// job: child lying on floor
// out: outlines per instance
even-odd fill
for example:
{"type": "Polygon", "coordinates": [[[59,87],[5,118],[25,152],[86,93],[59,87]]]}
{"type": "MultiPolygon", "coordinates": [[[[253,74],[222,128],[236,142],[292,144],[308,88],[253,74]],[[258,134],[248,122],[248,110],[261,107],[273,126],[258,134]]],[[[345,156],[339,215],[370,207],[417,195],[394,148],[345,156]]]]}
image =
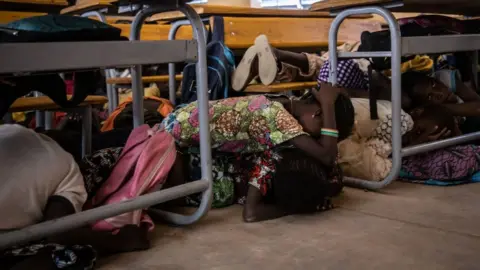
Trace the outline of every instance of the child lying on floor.
{"type": "MultiPolygon", "coordinates": [[[[243,168],[248,168],[248,188],[243,215],[245,221],[250,222],[280,217],[291,212],[280,209],[274,204],[266,203],[268,195],[274,190],[275,171],[284,169],[290,165],[282,164],[281,157],[283,151],[277,151],[281,146],[292,145],[298,149],[305,159],[312,159],[320,166],[323,173],[316,176],[317,185],[331,181],[342,181],[335,163],[337,152],[337,142],[349,136],[352,129],[354,118],[354,113],[352,104],[348,97],[342,93],[342,89],[333,87],[328,84],[320,84],[320,91],[314,91],[313,96],[305,100],[296,100],[285,98],[268,98],[264,96],[251,96],[214,101],[210,101],[210,128],[212,148],[217,151],[242,154],[243,168]]],[[[199,129],[197,101],[180,108],[164,120],[163,124],[167,132],[171,133],[181,147],[196,147],[199,143],[199,129]]],[[[309,190],[319,197],[324,190],[309,190]]],[[[181,182],[185,178],[180,175],[174,178],[181,182]]],[[[295,192],[306,192],[298,188],[295,192]]],[[[182,172],[174,167],[173,171],[182,172]]],[[[313,208],[325,206],[313,205],[313,208]]]]}
{"type": "MultiPolygon", "coordinates": [[[[23,228],[44,221],[55,219],[81,211],[83,205],[88,196],[82,175],[72,156],[66,152],[54,141],[48,137],[18,125],[0,125],[0,158],[2,162],[2,179],[0,183],[0,212],[5,216],[0,221],[0,230],[7,231],[23,228]]],[[[78,266],[82,269],[91,269],[95,261],[96,253],[105,254],[146,249],[149,245],[145,230],[134,226],[124,226],[115,236],[110,233],[93,231],[87,227],[80,228],[48,237],[39,243],[15,247],[0,252],[0,266],[8,268],[14,266],[14,269],[46,269],[59,268],[63,265],[78,266]]]]}
{"type": "Polygon", "coordinates": [[[423,106],[431,104],[441,104],[451,112],[455,116],[464,117],[459,125],[463,133],[468,133],[480,130],[480,96],[474,91],[461,81],[457,71],[453,70],[442,70],[435,73],[435,78],[421,73],[409,72],[402,75],[402,91],[406,92],[414,102],[413,107],[423,106]]]}

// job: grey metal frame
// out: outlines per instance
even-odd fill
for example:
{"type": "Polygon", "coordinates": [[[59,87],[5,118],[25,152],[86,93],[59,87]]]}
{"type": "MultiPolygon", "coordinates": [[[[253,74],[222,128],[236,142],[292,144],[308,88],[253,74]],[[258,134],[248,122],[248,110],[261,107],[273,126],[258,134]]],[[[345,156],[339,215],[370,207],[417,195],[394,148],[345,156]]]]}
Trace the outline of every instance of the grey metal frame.
{"type": "MultiPolygon", "coordinates": [[[[205,28],[200,17],[193,8],[186,4],[178,5],[178,10],[185,14],[192,26],[194,37],[197,41],[197,46],[198,50],[196,68],[196,80],[198,92],[197,97],[198,98],[200,130],[200,149],[202,180],[195,182],[204,182],[206,189],[203,190],[201,204],[195,213],[189,216],[158,210],[150,210],[155,214],[172,223],[181,225],[190,224],[196,221],[206,214],[210,208],[212,197],[212,180],[211,157],[211,148],[209,124],[208,107],[207,67],[206,44],[206,33],[205,28]]],[[[142,71],[140,65],[134,65],[131,70],[132,79],[133,109],[134,127],[138,126],[143,123],[143,99],[144,91],[142,81],[142,71]]],[[[130,40],[139,40],[141,27],[146,18],[160,12],[165,10],[158,7],[151,7],[138,13],[131,26],[131,33],[130,40]]],[[[185,191],[180,197],[194,193],[185,191]]],[[[181,186],[187,186],[190,184],[185,184],[181,186]]],[[[172,39],[167,42],[174,42],[172,39]]]]}
{"type": "MultiPolygon", "coordinates": [[[[169,81],[169,99],[171,103],[175,105],[176,101],[176,82],[175,78],[176,72],[175,67],[175,63],[169,63],[168,65],[169,81]]],[[[171,26],[168,37],[168,40],[174,40],[176,36],[178,30],[181,26],[186,25],[190,25],[190,21],[188,20],[180,20],[172,23],[171,26]]],[[[205,40],[207,40],[207,31],[205,31],[205,40]]],[[[208,23],[208,19],[202,19],[203,22],[207,21],[208,23]]]]}
{"type": "MultiPolygon", "coordinates": [[[[211,155],[208,110],[207,78],[205,29],[200,18],[193,8],[187,5],[178,3],[178,7],[192,23],[195,38],[198,42],[190,43],[198,46],[198,61],[196,65],[200,129],[200,151],[201,157],[202,179],[189,183],[144,195],[124,202],[100,207],[57,219],[33,225],[16,231],[0,234],[0,249],[6,247],[40,239],[50,235],[86,225],[94,221],[124,213],[195,193],[202,192],[202,202],[194,214],[187,216],[179,214],[156,210],[152,212],[175,224],[184,225],[194,223],[206,214],[210,208],[212,197],[212,184],[211,155]]],[[[134,66],[132,74],[134,101],[133,99],[135,125],[137,126],[143,123],[143,90],[141,82],[141,66],[134,66]]],[[[163,52],[152,46],[148,46],[147,51],[142,53],[142,44],[152,44],[152,42],[126,42],[136,48],[136,53],[126,57],[129,63],[138,60],[134,55],[150,55],[154,64],[160,58],[155,55],[163,52]]],[[[137,39],[141,25],[145,17],[163,10],[154,7],[138,13],[132,27],[133,39],[137,39]]],[[[184,58],[189,59],[186,46],[178,46],[180,41],[167,41],[177,46],[177,50],[183,50],[184,58]]],[[[4,59],[2,49],[6,46],[0,45],[0,59],[4,59]]],[[[81,65],[85,64],[82,60],[77,58],[81,65]]],[[[38,64],[30,64],[29,66],[38,67],[38,64]]],[[[15,69],[25,69],[16,65],[15,69]]],[[[164,54],[172,52],[165,49],[164,54]]],[[[84,55],[87,51],[81,50],[84,55]]],[[[62,64],[59,68],[66,67],[62,64]]],[[[159,45],[155,41],[153,45],[159,45]]],[[[9,70],[3,69],[4,73],[9,70]]]]}
{"type": "MultiPolygon", "coordinates": [[[[435,142],[404,148],[402,150],[401,125],[401,72],[400,67],[402,54],[428,53],[460,51],[473,51],[480,50],[480,35],[463,35],[441,36],[415,37],[401,37],[400,32],[399,25],[390,11],[382,7],[376,6],[366,6],[347,9],[337,13],[337,15],[331,25],[329,33],[329,58],[331,62],[329,81],[334,84],[338,83],[336,71],[338,58],[387,57],[391,57],[392,83],[392,156],[392,169],[385,179],[379,182],[375,182],[351,177],[345,177],[345,183],[352,186],[373,190],[378,190],[387,186],[397,178],[401,168],[402,157],[408,156],[449,146],[474,140],[480,138],[480,132],[463,135],[435,142]],[[337,34],[340,26],[344,19],[351,15],[369,14],[373,13],[382,16],[388,23],[391,35],[391,52],[336,52],[337,34]]],[[[479,56],[475,52],[474,55],[479,56]]]]}
{"type": "MultiPolygon", "coordinates": [[[[110,84],[109,85],[108,82],[106,84],[107,91],[108,105],[108,113],[110,114],[117,108],[118,104],[118,92],[114,85],[110,84]]],[[[81,15],[81,17],[87,17],[94,16],[98,18],[101,22],[106,23],[107,23],[107,21],[105,15],[99,11],[90,11],[81,15]]],[[[105,71],[105,75],[106,81],[110,78],[114,78],[115,76],[114,70],[110,69],[106,69],[105,71]]]]}

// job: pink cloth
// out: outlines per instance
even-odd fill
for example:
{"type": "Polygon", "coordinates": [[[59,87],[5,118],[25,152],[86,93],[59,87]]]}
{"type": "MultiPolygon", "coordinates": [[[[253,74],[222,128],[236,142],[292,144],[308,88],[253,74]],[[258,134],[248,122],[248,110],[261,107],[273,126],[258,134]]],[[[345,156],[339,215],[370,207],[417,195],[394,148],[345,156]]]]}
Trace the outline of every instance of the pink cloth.
{"type": "MultiPolygon", "coordinates": [[[[104,205],[118,203],[126,201],[147,193],[157,190],[161,187],[167,178],[168,174],[174,163],[176,158],[176,151],[174,139],[170,134],[162,130],[158,130],[157,127],[151,129],[148,125],[143,125],[133,130],[129,137],[117,163],[108,179],[100,188],[92,199],[87,203],[86,208],[92,208],[104,205]]],[[[93,226],[94,230],[112,231],[129,224],[139,225],[146,222],[150,230],[154,228],[154,224],[147,214],[141,209],[96,222],[93,226]]]]}

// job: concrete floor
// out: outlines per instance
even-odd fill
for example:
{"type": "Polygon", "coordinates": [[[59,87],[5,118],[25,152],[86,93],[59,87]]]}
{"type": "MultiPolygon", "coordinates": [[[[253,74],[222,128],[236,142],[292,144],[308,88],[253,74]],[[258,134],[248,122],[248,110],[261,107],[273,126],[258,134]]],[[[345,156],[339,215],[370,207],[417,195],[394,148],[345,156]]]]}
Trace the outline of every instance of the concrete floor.
{"type": "Polygon", "coordinates": [[[436,187],[402,183],[395,183],[380,193],[368,192],[361,190],[347,188],[337,203],[337,208],[331,211],[310,216],[292,216],[260,223],[246,224],[241,221],[241,207],[235,206],[225,209],[211,211],[207,218],[192,226],[172,228],[165,226],[157,226],[152,241],[152,248],[148,251],[124,254],[99,261],[99,269],[106,270],[148,269],[171,270],[226,269],[230,270],[243,269],[281,270],[294,269],[332,269],[347,270],[402,269],[471,270],[480,269],[480,199],[480,184],[473,184],[450,187],[436,187]]]}

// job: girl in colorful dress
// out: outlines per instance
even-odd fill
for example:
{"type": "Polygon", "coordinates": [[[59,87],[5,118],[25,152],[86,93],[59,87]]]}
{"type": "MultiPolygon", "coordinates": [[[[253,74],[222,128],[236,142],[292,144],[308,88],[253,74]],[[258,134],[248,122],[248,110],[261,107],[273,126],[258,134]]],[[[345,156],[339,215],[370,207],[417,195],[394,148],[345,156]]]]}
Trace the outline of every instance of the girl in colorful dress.
{"type": "MultiPolygon", "coordinates": [[[[337,143],[350,135],[354,122],[354,110],[350,100],[341,88],[334,87],[326,83],[321,83],[320,90],[314,90],[311,96],[305,99],[297,100],[281,97],[268,97],[264,95],[240,97],[214,101],[210,101],[209,112],[211,143],[215,153],[235,153],[237,162],[229,162],[228,166],[241,162],[239,175],[246,176],[246,181],[239,181],[242,186],[230,191],[238,202],[245,204],[243,215],[245,221],[250,222],[270,219],[297,212],[305,212],[307,208],[320,210],[328,208],[323,202],[326,197],[325,189],[315,188],[330,182],[341,182],[336,164],[337,150],[337,143]],[[302,172],[299,168],[307,164],[316,165],[307,180],[278,177],[278,171],[291,167],[291,171],[302,172]],[[292,189],[280,189],[288,182],[292,189]],[[275,194],[275,184],[279,187],[279,192],[275,194]],[[293,157],[282,159],[282,155],[293,157]],[[277,195],[282,194],[283,202],[277,195]],[[296,149],[284,150],[291,147],[296,149]],[[308,197],[304,192],[309,192],[308,197]],[[296,198],[291,200],[286,198],[296,198]]],[[[180,149],[199,146],[199,127],[197,101],[175,110],[161,124],[176,140],[180,149]]],[[[185,181],[183,176],[171,176],[178,181],[185,181]]],[[[173,171],[180,172],[183,170],[174,168],[173,171]]],[[[284,171],[283,175],[289,175],[284,171]]]]}

